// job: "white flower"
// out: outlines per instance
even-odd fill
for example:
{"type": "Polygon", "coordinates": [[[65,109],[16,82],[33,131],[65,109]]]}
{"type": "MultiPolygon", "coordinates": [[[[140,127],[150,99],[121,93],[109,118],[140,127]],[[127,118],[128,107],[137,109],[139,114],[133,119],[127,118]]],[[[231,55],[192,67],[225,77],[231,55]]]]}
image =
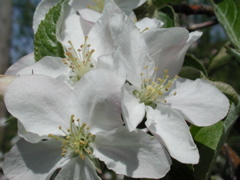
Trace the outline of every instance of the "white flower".
{"type": "Polygon", "coordinates": [[[101,172],[97,158],[104,162],[108,168],[113,170],[117,173],[138,178],[162,178],[170,169],[171,160],[163,147],[157,142],[155,138],[141,131],[131,132],[124,126],[122,126],[120,99],[120,90],[124,80],[110,71],[103,69],[96,69],[88,73],[76,83],[74,89],[55,79],[41,75],[32,75],[19,77],[12,82],[9,87],[5,97],[5,101],[8,111],[20,121],[26,132],[21,135],[26,140],[20,140],[12,149],[5,159],[3,167],[4,172],[9,179],[49,179],[54,172],[59,169],[56,179],[80,179],[84,180],[89,179],[100,179],[95,171],[101,172]],[[29,133],[35,134],[29,137],[29,133]]]}
{"type": "MultiPolygon", "coordinates": [[[[120,9],[112,2],[109,2],[106,6],[101,18],[97,21],[88,34],[88,36],[84,36],[83,27],[77,19],[79,18],[74,12],[69,9],[70,13],[66,15],[65,20],[61,28],[61,32],[58,37],[64,46],[66,58],[65,57],[62,61],[61,58],[47,56],[43,58],[38,62],[21,69],[17,68],[14,68],[20,70],[18,72],[14,71],[17,75],[36,74],[41,74],[51,76],[51,77],[60,79],[73,86],[81,77],[92,69],[99,67],[98,62],[98,58],[104,55],[114,52],[117,47],[114,43],[112,37],[115,32],[110,32],[109,29],[110,22],[114,22],[116,20],[111,16],[116,13],[122,13],[120,9]]],[[[26,57],[27,58],[32,57],[33,59],[33,54],[26,57]]]]}
{"type": "Polygon", "coordinates": [[[201,33],[199,32],[188,33],[188,31],[182,28],[172,28],[146,31],[145,33],[139,33],[139,31],[129,19],[125,18],[119,14],[115,14],[117,21],[113,22],[110,30],[116,32],[114,41],[118,48],[115,52],[106,56],[102,56],[100,60],[103,66],[110,68],[120,75],[125,73],[128,82],[122,87],[122,103],[123,117],[128,128],[132,132],[142,122],[146,113],[146,120],[145,124],[148,129],[159,141],[165,145],[172,157],[183,163],[191,163],[195,164],[199,161],[199,156],[197,148],[193,141],[187,124],[185,120],[198,126],[208,126],[213,124],[224,118],[228,112],[229,104],[228,99],[215,87],[208,82],[200,79],[195,81],[179,78],[176,76],[179,72],[183,63],[186,51],[193,42],[200,37],[201,33]]]}

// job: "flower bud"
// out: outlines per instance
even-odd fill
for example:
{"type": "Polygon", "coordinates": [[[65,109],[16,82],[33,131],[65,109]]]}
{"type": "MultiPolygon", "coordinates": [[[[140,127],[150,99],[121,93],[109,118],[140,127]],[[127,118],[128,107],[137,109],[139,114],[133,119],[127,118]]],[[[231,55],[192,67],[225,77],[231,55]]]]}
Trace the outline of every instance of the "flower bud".
{"type": "Polygon", "coordinates": [[[8,86],[16,77],[17,76],[10,76],[4,75],[0,75],[0,100],[3,100],[4,94],[8,86]]]}

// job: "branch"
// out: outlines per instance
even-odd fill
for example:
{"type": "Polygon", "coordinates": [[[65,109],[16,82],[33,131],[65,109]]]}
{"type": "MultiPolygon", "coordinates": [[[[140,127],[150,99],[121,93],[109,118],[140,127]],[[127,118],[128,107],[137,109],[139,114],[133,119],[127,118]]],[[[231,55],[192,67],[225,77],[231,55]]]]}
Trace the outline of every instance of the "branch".
{"type": "Polygon", "coordinates": [[[213,20],[197,24],[194,24],[187,27],[187,28],[190,32],[201,29],[212,26],[218,24],[218,23],[217,19],[215,19],[213,20]]]}
{"type": "Polygon", "coordinates": [[[211,16],[215,16],[213,7],[205,5],[191,5],[183,4],[179,4],[177,5],[171,5],[176,13],[183,13],[187,15],[197,14],[211,16]]]}

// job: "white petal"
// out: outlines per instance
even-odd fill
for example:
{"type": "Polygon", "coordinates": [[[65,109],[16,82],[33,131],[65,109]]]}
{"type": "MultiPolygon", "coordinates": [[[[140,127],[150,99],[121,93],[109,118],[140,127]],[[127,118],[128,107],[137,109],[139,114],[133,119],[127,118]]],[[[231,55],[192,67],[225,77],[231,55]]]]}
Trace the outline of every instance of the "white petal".
{"type": "Polygon", "coordinates": [[[12,65],[12,66],[9,67],[5,74],[6,75],[15,75],[19,74],[17,72],[24,68],[33,64],[36,62],[34,58],[34,53],[30,53],[32,54],[29,54],[23,57],[12,65]]]}
{"type": "Polygon", "coordinates": [[[101,16],[101,14],[91,9],[81,9],[83,10],[79,10],[79,12],[82,18],[86,20],[87,21],[94,23],[98,22],[97,21],[101,16]]]}
{"type": "Polygon", "coordinates": [[[78,102],[72,90],[66,85],[60,81],[47,76],[39,75],[29,75],[16,78],[9,86],[5,95],[5,103],[8,111],[22,123],[27,132],[31,132],[43,137],[48,136],[48,134],[63,134],[63,132],[58,129],[58,126],[62,126],[64,130],[69,127],[70,117],[73,113],[78,116],[78,102]]]}
{"type": "Polygon", "coordinates": [[[37,30],[39,25],[43,19],[44,19],[46,14],[48,13],[50,9],[58,3],[59,3],[59,0],[42,0],[38,5],[35,11],[33,19],[33,28],[34,34],[35,34],[37,30]]]}
{"type": "Polygon", "coordinates": [[[88,158],[86,158],[83,160],[78,156],[72,159],[66,164],[62,168],[58,174],[55,179],[58,180],[100,180],[100,179],[95,170],[93,166],[88,158]]]}
{"type": "Polygon", "coordinates": [[[69,3],[76,11],[79,11],[81,9],[87,8],[88,5],[97,5],[93,2],[95,1],[89,0],[80,0],[82,1],[76,0],[70,0],[69,3]]]}
{"type": "Polygon", "coordinates": [[[76,14],[76,12],[70,7],[66,7],[65,9],[63,22],[59,28],[60,29],[59,32],[60,34],[57,33],[58,37],[57,35],[58,40],[64,45],[65,48],[71,47],[70,46],[68,42],[70,40],[76,49],[81,46],[80,45],[84,43],[84,34],[83,29],[81,25],[80,16],[76,14]]]}
{"type": "Polygon", "coordinates": [[[84,36],[87,36],[92,28],[94,26],[95,22],[91,22],[84,19],[80,16],[80,20],[81,26],[84,36]]]}
{"type": "Polygon", "coordinates": [[[107,54],[108,54],[114,51],[115,49],[109,28],[109,21],[115,13],[120,12],[122,11],[112,2],[109,2],[105,7],[105,8],[101,17],[92,28],[89,33],[89,37],[88,41],[90,45],[91,43],[91,48],[95,49],[95,51],[92,55],[93,59],[97,60],[97,59],[100,55],[107,54]]]}
{"type": "Polygon", "coordinates": [[[0,100],[3,100],[4,95],[8,86],[16,77],[17,76],[10,76],[4,75],[0,75],[0,100]]]}
{"type": "Polygon", "coordinates": [[[147,1],[145,0],[114,0],[117,5],[122,9],[124,10],[125,9],[134,9],[140,6],[147,1]]]}
{"type": "Polygon", "coordinates": [[[213,85],[206,81],[201,79],[198,79],[194,81],[182,78],[178,78],[176,84],[173,88],[170,93],[173,92],[177,92],[177,96],[170,96],[166,98],[167,102],[170,104],[171,108],[178,110],[186,120],[198,126],[208,126],[213,124],[224,118],[228,112],[229,106],[229,101],[223,93],[213,85]]]}
{"type": "Polygon", "coordinates": [[[136,128],[143,119],[145,115],[145,104],[139,102],[139,98],[138,100],[133,94],[134,87],[130,85],[126,84],[122,87],[122,97],[121,101],[122,107],[123,118],[127,127],[131,131],[135,130],[136,128]]]}
{"type": "Polygon", "coordinates": [[[46,75],[51,77],[56,78],[62,75],[69,76],[71,70],[68,66],[63,63],[62,58],[47,56],[46,56],[34,64],[22,69],[18,72],[18,75],[28,75],[35,74],[33,75],[39,74],[46,75]]]}
{"type": "Polygon", "coordinates": [[[121,106],[120,102],[121,88],[125,81],[126,80],[116,75],[114,72],[108,70],[99,68],[99,69],[92,70],[83,76],[79,82],[75,84],[75,88],[74,90],[79,101],[80,107],[78,111],[82,117],[78,117],[89,125],[92,133],[95,133],[99,131],[106,130],[111,130],[123,124],[121,117],[121,106]]]}
{"type": "Polygon", "coordinates": [[[28,180],[32,179],[37,180],[48,179],[47,177],[51,175],[55,170],[63,166],[68,160],[61,156],[61,142],[53,140],[45,141],[36,144],[32,144],[27,142],[21,139],[10,151],[5,158],[3,165],[3,169],[4,173],[9,179],[14,180],[20,180],[18,179],[28,180]]]}
{"type": "MultiPolygon", "coordinates": [[[[172,63],[168,65],[165,69],[167,69],[169,70],[169,74],[172,78],[175,74],[178,74],[182,67],[186,52],[187,52],[189,48],[192,44],[194,42],[201,37],[202,33],[197,31],[195,32],[190,33],[187,42],[186,41],[185,45],[179,45],[176,49],[174,47],[172,52],[174,55],[174,53],[176,54],[175,57],[173,57],[170,55],[169,48],[166,49],[167,52],[168,50],[169,56],[167,54],[166,58],[170,58],[164,61],[168,61],[172,59],[173,59],[172,63]],[[173,50],[175,49],[175,51],[173,50]]],[[[163,52],[164,54],[164,51],[163,52]]]]}
{"type": "Polygon", "coordinates": [[[171,156],[177,160],[183,163],[189,163],[194,164],[198,163],[199,159],[199,155],[198,150],[196,146],[193,141],[192,137],[189,131],[189,128],[184,120],[179,113],[178,113],[174,111],[169,108],[162,106],[158,106],[157,109],[153,109],[150,107],[147,108],[147,119],[146,123],[145,123],[148,128],[161,143],[163,143],[168,150],[171,156]]]}
{"type": "Polygon", "coordinates": [[[139,29],[140,32],[144,31],[147,27],[149,29],[147,30],[152,29],[158,29],[162,27],[164,23],[161,21],[154,18],[145,18],[141,19],[142,20],[136,22],[135,24],[139,29]]]}
{"type": "Polygon", "coordinates": [[[150,54],[150,56],[154,59],[156,67],[160,68],[157,72],[157,77],[161,77],[163,74],[163,72],[166,68],[169,72],[170,77],[172,77],[177,74],[178,74],[182,66],[185,54],[189,47],[192,43],[195,40],[199,37],[201,33],[199,32],[189,37],[189,34],[187,30],[183,28],[174,27],[174,28],[161,29],[157,30],[149,30],[144,33],[143,34],[144,37],[148,46],[148,50],[150,54]]]}
{"type": "MultiPolygon", "coordinates": [[[[26,130],[20,121],[18,121],[18,135],[23,138],[27,141],[32,143],[36,143],[41,141],[42,139],[43,138],[38,135],[34,133],[27,132],[26,130]]],[[[48,139],[47,137],[46,139],[48,139]]]]}
{"type": "Polygon", "coordinates": [[[108,168],[114,170],[118,174],[123,174],[131,177],[138,178],[160,178],[164,176],[170,170],[171,160],[169,156],[164,147],[159,144],[155,138],[141,131],[135,132],[129,132],[126,127],[121,127],[109,132],[104,132],[96,134],[96,138],[93,147],[94,149],[93,154],[101,160],[104,161],[108,168]]]}
{"type": "Polygon", "coordinates": [[[115,53],[117,53],[116,57],[115,57],[114,61],[121,61],[123,64],[126,70],[127,74],[127,79],[130,83],[134,85],[138,85],[142,83],[142,79],[140,75],[141,73],[145,73],[146,69],[145,70],[145,66],[149,66],[148,71],[149,78],[152,75],[154,67],[154,61],[149,57],[146,43],[142,35],[139,31],[138,29],[132,21],[127,16],[122,13],[118,13],[113,15],[113,17],[110,21],[110,28],[112,36],[114,43],[117,48],[115,53]]]}

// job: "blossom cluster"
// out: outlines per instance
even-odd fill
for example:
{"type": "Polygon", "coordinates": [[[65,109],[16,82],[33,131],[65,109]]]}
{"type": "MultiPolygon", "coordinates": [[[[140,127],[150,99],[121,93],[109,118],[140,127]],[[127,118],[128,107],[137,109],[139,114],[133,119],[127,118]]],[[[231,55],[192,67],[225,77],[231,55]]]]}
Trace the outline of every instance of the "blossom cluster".
{"type": "MultiPolygon", "coordinates": [[[[62,13],[63,23],[59,25],[56,37],[64,48],[64,57],[46,56],[36,62],[34,58],[34,53],[27,55],[11,66],[6,73],[9,79],[7,88],[1,89],[7,109],[18,121],[18,134],[21,138],[6,156],[3,166],[4,173],[10,179],[71,179],[92,180],[99,179],[102,172],[102,164],[116,173],[134,178],[146,178],[155,179],[164,177],[171,168],[172,158],[182,163],[189,164],[197,164],[199,160],[199,153],[189,130],[189,123],[198,126],[209,126],[221,120],[228,114],[229,102],[223,93],[206,80],[201,79],[193,80],[185,79],[178,76],[182,66],[186,52],[192,43],[200,37],[202,33],[197,31],[190,33],[185,29],[180,27],[168,28],[162,28],[162,22],[158,20],[147,18],[137,21],[132,9],[144,4],[145,0],[97,0],[93,1],[81,0],[70,0],[62,13]]],[[[34,16],[33,29],[36,34],[41,22],[50,9],[60,2],[59,0],[43,0],[38,6],[34,16]]]]}

